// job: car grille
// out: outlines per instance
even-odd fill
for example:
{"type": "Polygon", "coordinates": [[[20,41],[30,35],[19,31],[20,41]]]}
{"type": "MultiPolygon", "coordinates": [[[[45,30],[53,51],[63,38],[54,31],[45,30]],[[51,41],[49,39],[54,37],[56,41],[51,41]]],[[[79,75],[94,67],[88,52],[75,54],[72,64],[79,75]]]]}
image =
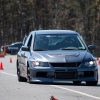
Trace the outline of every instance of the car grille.
{"type": "Polygon", "coordinates": [[[51,66],[56,67],[77,67],[82,63],[80,62],[77,62],[73,63],[51,63],[50,62],[51,66]]]}
{"type": "Polygon", "coordinates": [[[55,72],[55,79],[76,79],[77,77],[77,72],[55,72]]]}

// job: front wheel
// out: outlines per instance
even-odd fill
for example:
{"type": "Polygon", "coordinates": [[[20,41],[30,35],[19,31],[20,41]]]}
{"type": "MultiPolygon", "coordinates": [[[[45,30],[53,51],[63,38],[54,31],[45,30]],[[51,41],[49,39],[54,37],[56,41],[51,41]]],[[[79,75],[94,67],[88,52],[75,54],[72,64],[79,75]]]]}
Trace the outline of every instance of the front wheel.
{"type": "Polygon", "coordinates": [[[26,82],[26,79],[20,76],[20,71],[18,67],[17,68],[17,73],[18,81],[21,82],[26,82]]]}
{"type": "Polygon", "coordinates": [[[30,78],[30,69],[28,65],[27,68],[27,82],[30,83],[31,83],[30,78]]]}

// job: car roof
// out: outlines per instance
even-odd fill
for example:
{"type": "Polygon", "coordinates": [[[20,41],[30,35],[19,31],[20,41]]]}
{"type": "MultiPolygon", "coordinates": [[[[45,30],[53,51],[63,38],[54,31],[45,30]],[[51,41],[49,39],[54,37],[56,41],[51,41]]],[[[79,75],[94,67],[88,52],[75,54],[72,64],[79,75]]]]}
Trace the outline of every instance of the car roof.
{"type": "Polygon", "coordinates": [[[34,33],[35,32],[35,34],[79,34],[75,31],[69,30],[38,30],[34,31],[33,30],[32,33],[33,35],[34,33]]]}

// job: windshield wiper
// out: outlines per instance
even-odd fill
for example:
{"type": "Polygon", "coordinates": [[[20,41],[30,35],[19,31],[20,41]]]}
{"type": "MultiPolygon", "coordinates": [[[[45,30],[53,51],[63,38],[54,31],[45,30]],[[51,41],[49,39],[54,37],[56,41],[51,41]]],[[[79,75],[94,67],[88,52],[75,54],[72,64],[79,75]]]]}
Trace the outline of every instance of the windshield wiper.
{"type": "Polygon", "coordinates": [[[34,49],[34,51],[49,51],[46,49],[34,49]]]}
{"type": "Polygon", "coordinates": [[[69,47],[65,48],[62,48],[62,50],[78,50],[78,48],[76,47],[69,47]]]}

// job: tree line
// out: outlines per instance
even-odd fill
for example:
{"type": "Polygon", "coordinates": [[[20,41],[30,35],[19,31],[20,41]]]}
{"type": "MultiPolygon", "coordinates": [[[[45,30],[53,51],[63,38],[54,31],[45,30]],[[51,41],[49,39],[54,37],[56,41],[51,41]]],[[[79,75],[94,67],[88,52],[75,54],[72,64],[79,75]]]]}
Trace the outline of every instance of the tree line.
{"type": "Polygon", "coordinates": [[[77,31],[79,33],[80,33],[85,40],[87,44],[96,44],[97,46],[97,50],[96,55],[100,54],[99,52],[100,48],[100,0],[1,0],[0,3],[0,13],[1,11],[0,18],[0,45],[2,45],[5,41],[7,44],[18,41],[22,41],[25,35],[28,35],[30,31],[34,30],[45,29],[65,29],[77,31]]]}

